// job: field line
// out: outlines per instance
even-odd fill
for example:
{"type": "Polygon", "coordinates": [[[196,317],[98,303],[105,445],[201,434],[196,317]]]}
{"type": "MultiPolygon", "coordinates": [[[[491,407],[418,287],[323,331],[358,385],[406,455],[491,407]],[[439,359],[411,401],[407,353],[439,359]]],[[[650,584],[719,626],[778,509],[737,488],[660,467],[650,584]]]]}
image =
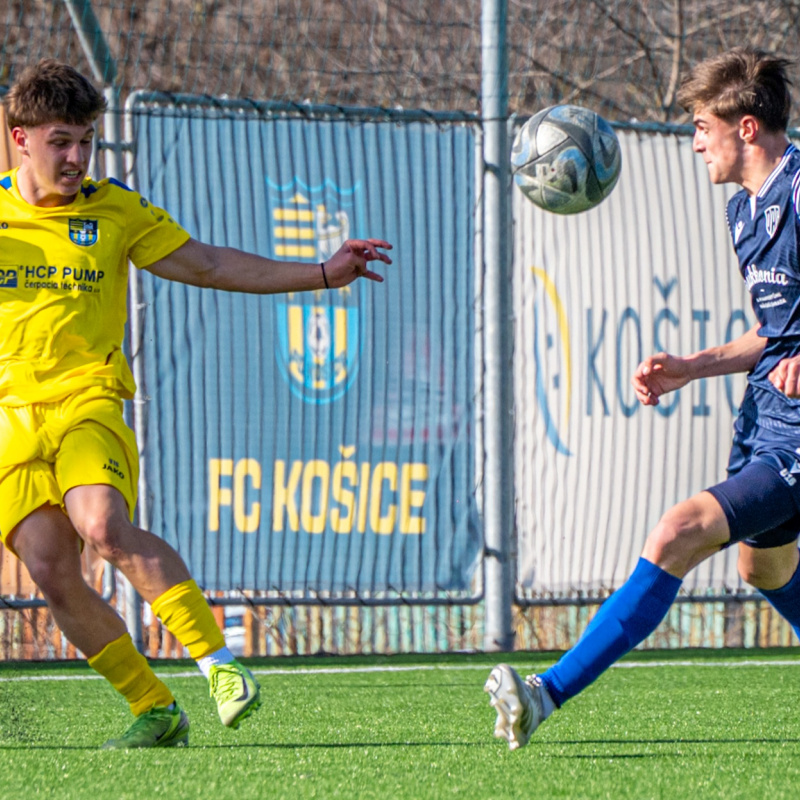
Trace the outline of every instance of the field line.
{"type": "MultiPolygon", "coordinates": [[[[495,663],[460,665],[456,664],[436,665],[386,665],[342,667],[253,668],[252,672],[257,675],[266,676],[315,675],[449,671],[487,671],[492,669],[495,663]]],[[[734,660],[628,661],[615,664],[611,668],[622,669],[644,669],[660,667],[705,667],[728,668],[780,666],[800,667],[800,658],[767,660],[763,659],[734,660]]],[[[0,677],[0,683],[47,681],[70,681],[103,680],[102,676],[96,674],[78,675],[69,674],[65,675],[23,675],[0,677]]],[[[157,672],[159,677],[167,679],[180,678],[203,677],[199,670],[177,672],[157,672]]]]}

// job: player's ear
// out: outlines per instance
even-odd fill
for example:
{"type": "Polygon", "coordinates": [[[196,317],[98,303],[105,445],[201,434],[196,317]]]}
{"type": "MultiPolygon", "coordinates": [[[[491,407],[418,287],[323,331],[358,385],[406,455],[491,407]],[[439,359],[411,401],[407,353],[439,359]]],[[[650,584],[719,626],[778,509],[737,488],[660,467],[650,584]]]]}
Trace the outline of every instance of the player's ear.
{"type": "Polygon", "coordinates": [[[11,136],[18,150],[24,155],[29,155],[28,144],[28,139],[27,132],[21,126],[16,126],[11,131],[11,136]]]}
{"type": "Polygon", "coordinates": [[[760,128],[760,124],[757,118],[751,115],[744,115],[739,122],[739,134],[741,139],[748,144],[753,142],[757,138],[760,128]]]}

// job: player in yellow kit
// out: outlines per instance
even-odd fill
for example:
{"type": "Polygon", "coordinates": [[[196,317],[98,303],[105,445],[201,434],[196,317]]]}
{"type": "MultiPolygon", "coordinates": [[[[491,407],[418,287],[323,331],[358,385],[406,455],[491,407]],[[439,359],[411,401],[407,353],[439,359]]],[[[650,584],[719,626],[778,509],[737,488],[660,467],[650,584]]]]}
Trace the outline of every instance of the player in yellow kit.
{"type": "Polygon", "coordinates": [[[79,549],[86,543],[123,573],[164,624],[188,650],[206,676],[223,725],[234,727],[260,705],[260,688],[250,672],[233,658],[202,594],[178,553],[160,538],[133,525],[138,469],[137,443],[122,418],[122,401],[133,396],[135,385],[121,349],[125,325],[128,261],[165,279],[222,290],[267,293],[341,287],[362,276],[379,282],[383,279],[367,267],[372,260],[391,263],[382,239],[350,240],[328,261],[320,265],[283,262],[195,241],[168,214],[116,181],[87,179],[97,117],[105,110],[105,99],[85,77],[66,65],[49,59],[25,70],[4,99],[12,138],[21,157],[20,167],[0,175],[0,538],[25,563],[63,633],[128,701],[136,720],[120,738],[107,741],[105,747],[144,747],[186,744],[190,723],[171,693],[136,650],[121,618],[83,581],[79,549]]]}

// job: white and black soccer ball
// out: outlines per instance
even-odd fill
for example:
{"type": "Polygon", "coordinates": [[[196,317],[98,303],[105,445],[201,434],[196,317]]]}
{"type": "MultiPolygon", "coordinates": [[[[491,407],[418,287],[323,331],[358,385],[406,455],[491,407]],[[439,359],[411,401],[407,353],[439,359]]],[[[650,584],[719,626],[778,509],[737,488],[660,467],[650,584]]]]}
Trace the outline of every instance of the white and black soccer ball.
{"type": "Polygon", "coordinates": [[[575,105],[559,105],[543,109],[526,121],[516,135],[511,154],[511,165],[515,181],[527,198],[542,209],[559,214],[573,214],[593,208],[609,195],[618,180],[621,167],[621,157],[619,143],[615,133],[607,121],[591,110],[575,105]]]}

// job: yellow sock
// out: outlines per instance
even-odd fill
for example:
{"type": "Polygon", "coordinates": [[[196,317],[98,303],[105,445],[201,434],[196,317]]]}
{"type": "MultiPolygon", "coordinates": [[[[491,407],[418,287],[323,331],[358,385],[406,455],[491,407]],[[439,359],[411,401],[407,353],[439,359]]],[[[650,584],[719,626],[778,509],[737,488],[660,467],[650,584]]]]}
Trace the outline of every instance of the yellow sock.
{"type": "Polygon", "coordinates": [[[135,648],[127,631],[124,635],[108,644],[100,653],[88,659],[89,665],[112,684],[112,686],[126,698],[134,715],[138,716],[154,707],[165,707],[174,702],[174,697],[168,688],[155,674],[144,657],[135,648]]]}
{"type": "Polygon", "coordinates": [[[165,626],[189,652],[193,660],[198,660],[226,646],[224,637],[205,598],[193,579],[175,585],[157,598],[151,605],[152,610],[165,626]]]}

